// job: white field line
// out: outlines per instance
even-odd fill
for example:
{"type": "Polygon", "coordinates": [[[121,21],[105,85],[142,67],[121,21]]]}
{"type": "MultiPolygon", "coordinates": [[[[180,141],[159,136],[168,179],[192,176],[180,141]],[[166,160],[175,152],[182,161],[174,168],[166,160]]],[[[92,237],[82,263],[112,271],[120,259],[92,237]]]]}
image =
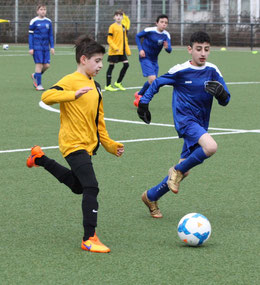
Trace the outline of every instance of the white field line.
{"type": "MultiPolygon", "coordinates": [[[[210,133],[210,135],[223,135],[231,134],[252,133],[260,133],[260,130],[243,130],[235,129],[213,128],[209,128],[209,130],[215,130],[224,131],[222,132],[214,133],[210,133]]],[[[149,138],[138,139],[126,140],[117,140],[123,143],[139,142],[150,141],[165,140],[178,139],[178,135],[173,137],[149,138]]],[[[139,124],[146,125],[144,122],[132,121],[128,120],[124,120],[109,118],[105,118],[106,121],[111,121],[123,123],[139,124]]],[[[60,111],[52,107],[47,105],[41,101],[40,100],[39,105],[40,107],[46,110],[58,113],[60,113],[60,111]]],[[[0,149],[0,154],[5,153],[21,152],[30,151],[30,147],[25,149],[1,150],[0,149]]],[[[156,126],[173,127],[175,126],[172,124],[150,123],[150,125],[156,126]]],[[[260,82],[240,82],[232,83],[232,82],[228,84],[260,84],[260,82]]],[[[55,149],[60,148],[57,146],[51,146],[47,147],[42,147],[42,149],[55,149]]],[[[137,89],[142,87],[130,87],[126,89],[137,89]]]]}
{"type": "MultiPolygon", "coordinates": [[[[178,139],[180,138],[178,136],[174,136],[172,137],[167,137],[149,138],[134,139],[128,140],[116,140],[122,143],[142,142],[143,142],[167,140],[171,140],[178,139]]],[[[240,131],[232,132],[234,131],[228,132],[223,132],[211,133],[209,134],[213,136],[220,135],[226,135],[235,134],[255,132],[260,133],[260,130],[249,130],[247,131],[246,130],[239,132],[240,131]]],[[[30,148],[26,148],[24,149],[20,149],[4,150],[0,150],[0,154],[6,153],[23,152],[28,152],[32,149],[30,148]]],[[[58,146],[49,146],[47,147],[40,147],[44,150],[49,149],[57,149],[60,147],[58,146]]]]}
{"type": "MultiPolygon", "coordinates": [[[[217,128],[209,128],[209,130],[213,130],[226,131],[243,133],[252,132],[257,132],[260,130],[243,130],[235,129],[217,128]]],[[[105,118],[106,121],[110,121],[124,123],[136,124],[147,125],[143,122],[139,121],[135,121],[118,119],[109,118],[105,118]]],[[[50,106],[45,104],[44,102],[40,101],[39,104],[40,107],[46,110],[58,113],[60,113],[60,111],[50,106]]],[[[153,123],[150,123],[150,125],[157,126],[170,127],[174,127],[174,125],[172,124],[153,123]]]]}

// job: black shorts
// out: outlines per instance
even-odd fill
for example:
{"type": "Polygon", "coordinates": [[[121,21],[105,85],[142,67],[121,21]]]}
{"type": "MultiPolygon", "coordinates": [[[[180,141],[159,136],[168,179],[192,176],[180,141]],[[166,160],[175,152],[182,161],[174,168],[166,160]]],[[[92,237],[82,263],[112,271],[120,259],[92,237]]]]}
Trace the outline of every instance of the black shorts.
{"type": "Polygon", "coordinates": [[[112,55],[108,56],[108,57],[107,61],[112,63],[116,63],[121,62],[129,60],[128,59],[126,55],[126,54],[122,55],[112,55]]]}

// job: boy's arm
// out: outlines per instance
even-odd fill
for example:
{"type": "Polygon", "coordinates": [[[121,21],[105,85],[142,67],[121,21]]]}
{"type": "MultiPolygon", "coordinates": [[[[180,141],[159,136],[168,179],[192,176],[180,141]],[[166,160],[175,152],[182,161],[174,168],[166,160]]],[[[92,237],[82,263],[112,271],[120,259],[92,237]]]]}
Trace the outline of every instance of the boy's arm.
{"type": "Polygon", "coordinates": [[[107,43],[110,45],[113,50],[117,50],[120,48],[114,43],[113,38],[113,27],[112,24],[109,28],[107,39],[107,43]]]}
{"type": "Polygon", "coordinates": [[[174,85],[175,81],[175,77],[173,74],[167,73],[155,79],[143,96],[141,97],[140,102],[140,103],[149,104],[155,94],[158,93],[158,92],[160,88],[161,87],[165,85],[174,85]]]}
{"type": "Polygon", "coordinates": [[[54,49],[54,43],[53,30],[52,23],[50,20],[49,38],[50,48],[54,49]]]}
{"type": "Polygon", "coordinates": [[[101,144],[108,152],[117,156],[121,156],[123,153],[124,145],[111,139],[108,134],[105,123],[104,118],[103,104],[103,100],[101,100],[99,110],[98,130],[101,144]]]}
{"type": "Polygon", "coordinates": [[[43,93],[41,98],[44,103],[48,105],[51,105],[56,103],[67,102],[76,100],[76,92],[78,91],[71,90],[71,81],[72,79],[65,76],[67,77],[65,77],[59,81],[48,90],[43,93]]]}
{"type": "Polygon", "coordinates": [[[141,38],[145,37],[146,33],[145,31],[142,31],[137,34],[136,35],[135,40],[136,38],[136,43],[139,51],[142,50],[143,50],[143,48],[141,42],[141,38]]]}
{"type": "Polygon", "coordinates": [[[29,43],[29,50],[33,50],[34,48],[33,42],[34,32],[34,28],[35,28],[33,23],[30,23],[29,28],[29,35],[28,39],[29,43]]]}
{"type": "Polygon", "coordinates": [[[168,36],[167,38],[167,42],[166,40],[167,44],[167,48],[165,48],[166,52],[171,53],[172,49],[171,44],[171,40],[168,36]]]}
{"type": "Polygon", "coordinates": [[[151,114],[149,110],[149,103],[152,99],[155,94],[159,92],[160,87],[164,86],[165,85],[174,85],[175,81],[175,76],[172,74],[168,73],[164,75],[155,79],[143,96],[141,98],[138,106],[137,113],[140,119],[142,119],[146,124],[150,124],[151,120],[151,114]]]}

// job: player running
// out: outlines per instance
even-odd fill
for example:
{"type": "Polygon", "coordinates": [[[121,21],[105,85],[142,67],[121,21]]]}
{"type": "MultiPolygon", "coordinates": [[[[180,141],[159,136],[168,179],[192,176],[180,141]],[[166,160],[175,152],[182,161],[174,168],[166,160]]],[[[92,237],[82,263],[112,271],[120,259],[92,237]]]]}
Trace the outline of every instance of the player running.
{"type": "Polygon", "coordinates": [[[213,98],[217,100],[220,105],[225,106],[229,103],[230,98],[230,94],[222,76],[216,65],[206,62],[210,52],[210,38],[208,34],[204,32],[197,32],[191,35],[188,51],[192,59],[182,64],[175,65],[165,74],[155,80],[140,100],[137,112],[140,118],[149,125],[151,118],[148,106],[153,97],[159,90],[159,88],[165,85],[170,85],[174,87],[172,101],[172,107],[175,126],[178,133],[179,137],[184,139],[184,143],[178,164],[170,168],[167,176],[156,186],[143,193],[142,198],[143,202],[148,206],[151,216],[155,218],[161,218],[162,214],[158,207],[157,200],[170,190],[174,193],[178,193],[179,189],[180,183],[188,174],[190,169],[202,163],[206,159],[213,155],[217,150],[217,144],[208,131],[209,122],[213,98]]]}
{"type": "Polygon", "coordinates": [[[149,87],[158,75],[159,70],[158,61],[158,57],[163,47],[169,54],[172,51],[170,34],[165,30],[168,25],[168,16],[163,14],[158,16],[156,22],[156,26],[154,27],[145,28],[144,30],[136,35],[136,41],[139,51],[139,59],[144,77],[148,77],[148,81],[146,81],[140,91],[135,93],[135,97],[134,104],[137,108],[141,97],[149,87]],[[141,39],[144,41],[141,44],[141,39]]]}
{"type": "Polygon", "coordinates": [[[54,47],[54,42],[52,26],[52,21],[48,18],[46,18],[47,9],[45,5],[39,4],[37,7],[37,17],[33,18],[30,22],[29,31],[29,52],[33,57],[35,64],[35,72],[31,76],[33,81],[33,85],[37,91],[43,91],[44,89],[42,85],[42,75],[50,66],[50,51],[53,56],[55,52],[54,47]]]}

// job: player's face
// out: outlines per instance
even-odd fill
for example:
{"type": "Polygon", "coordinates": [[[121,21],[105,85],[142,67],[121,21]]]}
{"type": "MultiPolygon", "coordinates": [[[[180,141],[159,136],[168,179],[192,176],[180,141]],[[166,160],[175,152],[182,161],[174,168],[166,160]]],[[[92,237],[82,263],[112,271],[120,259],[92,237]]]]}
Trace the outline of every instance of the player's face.
{"type": "Polygon", "coordinates": [[[160,20],[156,23],[158,31],[161,32],[165,30],[167,28],[168,24],[168,19],[166,18],[160,18],[162,19],[158,19],[160,20]]]}
{"type": "Polygon", "coordinates": [[[201,66],[205,65],[205,64],[210,52],[210,44],[206,42],[202,43],[194,43],[192,47],[190,46],[188,46],[188,51],[192,56],[192,58],[191,63],[195,66],[201,66]]]}
{"type": "Polygon", "coordinates": [[[114,16],[114,20],[118,23],[120,24],[123,18],[123,15],[119,14],[117,14],[114,16]]]}
{"type": "Polygon", "coordinates": [[[46,7],[43,6],[41,7],[37,10],[37,14],[40,18],[44,18],[46,15],[47,11],[46,7]]]}
{"type": "Polygon", "coordinates": [[[82,56],[82,60],[84,72],[89,76],[92,77],[96,76],[102,68],[103,66],[102,59],[103,61],[103,54],[95,54],[90,58],[88,58],[84,56],[82,56]]]}

